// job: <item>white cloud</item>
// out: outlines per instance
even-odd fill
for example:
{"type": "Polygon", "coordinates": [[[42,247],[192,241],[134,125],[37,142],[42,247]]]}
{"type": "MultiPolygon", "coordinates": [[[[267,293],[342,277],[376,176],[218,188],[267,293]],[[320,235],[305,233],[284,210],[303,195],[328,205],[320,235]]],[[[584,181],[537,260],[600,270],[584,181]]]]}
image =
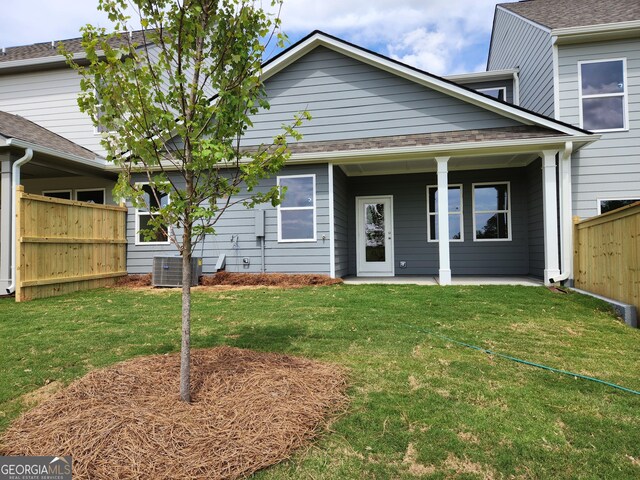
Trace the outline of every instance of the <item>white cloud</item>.
{"type": "MultiPolygon", "coordinates": [[[[484,62],[483,56],[487,46],[495,5],[500,0],[285,0],[282,12],[283,30],[293,36],[298,36],[320,29],[367,48],[437,74],[471,71],[484,62]]],[[[79,36],[79,27],[89,23],[105,26],[109,24],[104,14],[97,11],[98,0],[19,0],[3,11],[3,25],[0,31],[0,47],[51,41],[79,36]]]]}

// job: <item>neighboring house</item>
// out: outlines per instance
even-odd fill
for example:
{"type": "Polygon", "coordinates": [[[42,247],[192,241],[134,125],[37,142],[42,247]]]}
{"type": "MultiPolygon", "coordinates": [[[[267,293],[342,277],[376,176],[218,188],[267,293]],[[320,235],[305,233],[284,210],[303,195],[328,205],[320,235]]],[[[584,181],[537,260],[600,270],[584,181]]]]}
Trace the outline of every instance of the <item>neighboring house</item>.
{"type": "MultiPolygon", "coordinates": [[[[307,108],[314,118],[300,129],[304,140],[291,144],[292,158],[278,176],[264,182],[264,187],[278,184],[288,187],[286,200],[279,208],[259,207],[257,212],[237,206],[228,211],[218,224],[215,237],[207,237],[194,254],[204,257],[204,273],[212,272],[219,254],[226,254],[228,271],[306,272],[333,275],[437,275],[443,285],[454,275],[532,275],[548,281],[569,278],[571,263],[571,216],[580,211],[581,194],[593,180],[580,185],[588,152],[597,152],[600,135],[585,131],[571,115],[554,120],[554,81],[544,78],[544,69],[517,58],[517,39],[511,38],[511,17],[531,28],[539,27],[499,5],[497,10],[488,71],[440,78],[318,31],[313,33],[265,64],[263,77],[271,109],[256,115],[243,143],[247,148],[268,140],[297,112],[307,108]],[[571,207],[571,192],[579,207],[571,207]],[[440,230],[450,232],[441,239],[440,230]],[[264,238],[260,227],[264,218],[264,238]]],[[[98,154],[103,153],[97,146],[100,136],[75,104],[80,79],[51,50],[48,56],[39,49],[41,55],[5,61],[0,56],[0,110],[19,114],[98,154]]],[[[127,268],[131,274],[150,272],[154,255],[175,255],[176,249],[160,236],[150,243],[136,233],[150,215],[146,211],[129,208],[127,268]]],[[[98,156],[96,170],[86,175],[58,176],[57,184],[24,177],[25,190],[36,194],[65,189],[73,199],[84,189],[106,187],[104,200],[108,202],[115,169],[98,156]]],[[[636,75],[634,87],[625,83],[624,100],[639,97],[636,75]]],[[[591,169],[607,169],[607,158],[588,161],[591,169]]],[[[2,187],[3,211],[10,195],[6,193],[9,175],[5,173],[2,187]]],[[[584,216],[597,214],[596,208],[584,208],[584,216]]],[[[617,165],[630,164],[626,157],[618,156],[617,165]]],[[[638,175],[638,168],[632,169],[626,175],[638,175]]],[[[602,174],[590,178],[608,181],[602,174]]],[[[629,197],[640,194],[630,187],[629,197]]],[[[626,60],[626,73],[633,64],[626,60]]]]}

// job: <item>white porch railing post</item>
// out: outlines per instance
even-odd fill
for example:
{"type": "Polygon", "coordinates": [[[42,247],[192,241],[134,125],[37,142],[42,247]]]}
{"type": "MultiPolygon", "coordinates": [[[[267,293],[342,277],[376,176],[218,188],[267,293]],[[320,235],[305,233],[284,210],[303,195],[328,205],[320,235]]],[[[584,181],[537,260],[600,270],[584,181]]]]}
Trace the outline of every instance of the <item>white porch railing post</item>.
{"type": "Polygon", "coordinates": [[[553,150],[546,150],[542,152],[542,168],[544,227],[544,256],[545,260],[544,279],[545,286],[551,283],[549,279],[560,276],[559,261],[558,211],[557,181],[556,178],[556,156],[559,151],[553,150]]]}
{"type": "Polygon", "coordinates": [[[439,285],[451,285],[450,253],[449,244],[449,217],[448,194],[448,163],[449,157],[436,157],[437,167],[437,201],[438,205],[437,209],[439,238],[439,285]]]}

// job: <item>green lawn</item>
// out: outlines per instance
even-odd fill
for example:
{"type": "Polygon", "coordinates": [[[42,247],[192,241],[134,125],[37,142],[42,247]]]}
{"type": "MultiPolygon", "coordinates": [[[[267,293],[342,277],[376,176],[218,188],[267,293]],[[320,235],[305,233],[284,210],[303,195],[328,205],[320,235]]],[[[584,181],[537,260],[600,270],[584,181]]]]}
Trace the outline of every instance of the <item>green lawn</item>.
{"type": "MultiPolygon", "coordinates": [[[[614,382],[640,391],[640,331],[623,326],[600,301],[574,294],[564,295],[533,287],[488,287],[340,286],[288,290],[266,289],[194,293],[192,341],[195,347],[226,345],[300,355],[342,364],[350,368],[350,408],[314,446],[285,463],[259,473],[258,479],[304,478],[476,478],[640,478],[640,397],[595,383],[522,365],[474,351],[407,327],[406,323],[506,354],[614,382]]],[[[176,351],[179,346],[179,291],[141,291],[106,289],[20,304],[10,299],[0,299],[0,359],[0,431],[24,408],[23,396],[51,381],[69,382],[89,371],[133,356],[176,351]]]]}

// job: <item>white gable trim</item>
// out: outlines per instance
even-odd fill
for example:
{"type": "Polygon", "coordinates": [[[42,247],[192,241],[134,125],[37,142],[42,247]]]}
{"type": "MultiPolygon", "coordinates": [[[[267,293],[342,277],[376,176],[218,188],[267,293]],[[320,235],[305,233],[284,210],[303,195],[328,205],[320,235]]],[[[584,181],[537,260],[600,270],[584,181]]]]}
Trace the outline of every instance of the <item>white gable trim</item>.
{"type": "Polygon", "coordinates": [[[461,87],[408,66],[331,37],[317,31],[308,38],[284,53],[271,62],[267,63],[263,70],[262,78],[264,82],[317,47],[322,46],[349,57],[437,91],[485,109],[527,125],[536,125],[552,129],[569,135],[588,136],[585,132],[567,125],[560,124],[551,119],[537,115],[490,98],[471,90],[461,87]]]}

